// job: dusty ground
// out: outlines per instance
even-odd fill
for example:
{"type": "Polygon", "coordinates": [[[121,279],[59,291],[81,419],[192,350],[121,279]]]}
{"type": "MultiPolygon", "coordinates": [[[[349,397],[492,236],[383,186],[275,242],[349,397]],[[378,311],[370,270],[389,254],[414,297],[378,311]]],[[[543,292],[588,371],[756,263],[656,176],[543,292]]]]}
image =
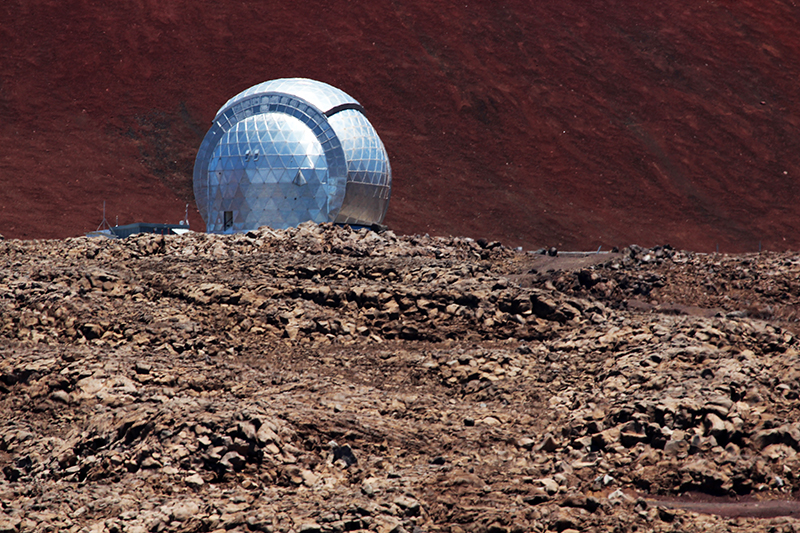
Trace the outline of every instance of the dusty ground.
{"type": "Polygon", "coordinates": [[[627,248],[618,253],[584,258],[525,255],[485,241],[397,236],[310,225],[288,231],[261,230],[238,236],[135,237],[128,240],[0,241],[0,531],[280,531],[284,532],[401,531],[797,531],[800,448],[798,347],[794,332],[799,262],[796,255],[705,256],[666,249],[627,248]]]}
{"type": "Polygon", "coordinates": [[[109,223],[179,222],[189,202],[192,228],[204,230],[192,194],[192,171],[198,147],[218,108],[237,93],[267,79],[308,76],[337,86],[361,102],[388,150],[395,179],[387,222],[398,234],[471,235],[531,249],[546,245],[575,250],[663,244],[700,251],[747,252],[800,249],[800,192],[796,186],[800,169],[799,125],[800,10],[785,0],[694,1],[690,0],[606,0],[589,5],[584,0],[528,1],[334,0],[298,3],[185,0],[138,1],[6,0],[0,5],[0,233],[9,238],[67,238],[98,228],[105,200],[109,223]]]}

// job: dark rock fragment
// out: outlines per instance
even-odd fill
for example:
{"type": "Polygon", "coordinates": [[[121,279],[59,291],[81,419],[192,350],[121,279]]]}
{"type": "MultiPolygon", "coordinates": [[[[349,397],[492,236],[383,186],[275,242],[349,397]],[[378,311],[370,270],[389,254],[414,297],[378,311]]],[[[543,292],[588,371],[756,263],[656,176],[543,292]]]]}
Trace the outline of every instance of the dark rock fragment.
{"type": "Polygon", "coordinates": [[[334,461],[341,459],[348,467],[353,465],[357,463],[357,459],[349,445],[342,446],[338,446],[333,448],[334,461]]]}

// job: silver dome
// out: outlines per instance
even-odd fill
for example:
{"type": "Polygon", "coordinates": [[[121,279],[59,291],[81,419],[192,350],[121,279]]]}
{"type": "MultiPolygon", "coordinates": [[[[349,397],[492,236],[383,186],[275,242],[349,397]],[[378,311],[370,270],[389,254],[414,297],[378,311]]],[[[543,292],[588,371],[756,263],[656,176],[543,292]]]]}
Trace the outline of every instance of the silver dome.
{"type": "Polygon", "coordinates": [[[387,211],[391,185],[391,169],[386,151],[376,131],[364,115],[362,105],[342,91],[319,81],[295,78],[266,81],[242,92],[221,107],[201,145],[195,163],[193,180],[196,203],[210,233],[227,233],[245,231],[263,226],[287,228],[305,221],[345,223],[355,225],[369,225],[382,222],[387,211]]]}

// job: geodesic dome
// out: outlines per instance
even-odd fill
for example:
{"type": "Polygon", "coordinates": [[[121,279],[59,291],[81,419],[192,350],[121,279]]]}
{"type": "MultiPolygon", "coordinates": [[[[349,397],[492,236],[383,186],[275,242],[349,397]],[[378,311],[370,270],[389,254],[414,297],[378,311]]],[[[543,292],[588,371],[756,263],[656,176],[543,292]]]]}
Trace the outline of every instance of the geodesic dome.
{"type": "Polygon", "coordinates": [[[283,229],[308,221],[363,225],[381,224],[385,216],[391,191],[391,170],[387,154],[382,142],[357,101],[342,91],[327,84],[309,79],[294,78],[268,81],[249,88],[229,100],[218,112],[199,149],[195,164],[193,180],[196,203],[209,233],[229,233],[255,229],[263,225],[283,229]]]}

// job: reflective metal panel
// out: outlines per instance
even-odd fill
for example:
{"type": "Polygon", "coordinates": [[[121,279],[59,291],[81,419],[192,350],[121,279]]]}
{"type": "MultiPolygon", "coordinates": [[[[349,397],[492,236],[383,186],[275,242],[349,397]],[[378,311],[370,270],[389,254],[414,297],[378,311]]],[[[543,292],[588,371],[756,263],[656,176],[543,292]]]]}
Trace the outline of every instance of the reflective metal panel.
{"type": "Polygon", "coordinates": [[[334,108],[348,103],[359,105],[357,101],[339,89],[319,81],[301,78],[287,78],[267,81],[252,87],[240,93],[232,98],[221,107],[217,115],[236,104],[243,99],[256,94],[280,93],[294,95],[308,102],[321,112],[325,113],[334,108]]]}
{"type": "Polygon", "coordinates": [[[245,231],[265,225],[284,229],[305,221],[346,223],[368,225],[382,222],[388,206],[391,183],[391,170],[385,149],[376,132],[364,115],[360,104],[342,91],[323,83],[305,79],[282,79],[261,83],[235,96],[220,109],[198,152],[194,172],[194,190],[197,204],[209,232],[222,233],[245,231]]]}
{"type": "Polygon", "coordinates": [[[342,144],[348,167],[347,187],[344,201],[336,221],[337,223],[358,224],[369,224],[382,221],[387,211],[391,185],[391,171],[389,161],[384,146],[373,127],[362,113],[356,110],[348,109],[335,114],[328,119],[342,144]]]}

